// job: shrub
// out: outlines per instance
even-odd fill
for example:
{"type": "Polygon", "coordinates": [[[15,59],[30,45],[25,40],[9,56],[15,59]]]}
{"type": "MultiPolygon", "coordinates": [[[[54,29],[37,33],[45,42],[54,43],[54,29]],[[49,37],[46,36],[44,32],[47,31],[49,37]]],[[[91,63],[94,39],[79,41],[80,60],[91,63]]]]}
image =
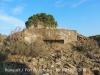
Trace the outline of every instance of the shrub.
{"type": "Polygon", "coordinates": [[[21,43],[17,42],[15,43],[14,43],[9,46],[10,48],[11,55],[12,54],[16,55],[14,54],[21,55],[27,55],[25,56],[29,55],[30,52],[29,47],[30,49],[28,42],[27,44],[23,42],[19,42],[21,43]]]}
{"type": "Polygon", "coordinates": [[[49,54],[48,50],[44,47],[44,44],[41,44],[37,42],[35,42],[31,44],[30,47],[30,55],[33,57],[39,56],[41,57],[45,56],[48,56],[49,54]]]}
{"type": "Polygon", "coordinates": [[[0,64],[7,59],[7,55],[2,53],[0,53],[0,64]]]}
{"type": "Polygon", "coordinates": [[[38,42],[32,43],[30,44],[24,41],[20,42],[12,43],[10,45],[6,45],[2,46],[1,50],[3,54],[4,53],[14,55],[19,55],[30,56],[35,57],[40,56],[40,57],[44,56],[48,56],[49,52],[49,50],[47,50],[44,46],[44,44],[36,43],[38,42]]]}
{"type": "Polygon", "coordinates": [[[100,47],[100,35],[96,35],[94,36],[90,36],[88,37],[97,41],[100,47]]]}
{"type": "Polygon", "coordinates": [[[53,16],[49,14],[44,13],[40,13],[38,14],[34,14],[34,15],[29,17],[28,19],[29,20],[25,22],[26,28],[28,28],[32,26],[37,27],[39,26],[37,25],[41,25],[43,28],[47,27],[51,27],[52,29],[52,27],[56,28],[58,25],[53,16]]]}
{"type": "Polygon", "coordinates": [[[5,41],[5,45],[11,45],[9,44],[19,42],[23,41],[24,35],[24,34],[25,33],[21,32],[21,28],[20,27],[16,27],[14,31],[13,29],[10,34],[6,40],[5,41]]]}
{"type": "Polygon", "coordinates": [[[76,49],[79,51],[85,51],[89,50],[98,51],[99,49],[94,46],[90,44],[83,44],[76,46],[76,49]]]}

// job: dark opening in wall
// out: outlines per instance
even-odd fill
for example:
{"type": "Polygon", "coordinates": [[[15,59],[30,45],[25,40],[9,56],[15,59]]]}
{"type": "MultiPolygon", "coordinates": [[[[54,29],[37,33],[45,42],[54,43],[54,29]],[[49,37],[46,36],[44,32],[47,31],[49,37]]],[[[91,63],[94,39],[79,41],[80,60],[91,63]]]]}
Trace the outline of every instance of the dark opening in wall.
{"type": "Polygon", "coordinates": [[[42,40],[46,43],[59,43],[64,44],[64,40],[42,40]]]}

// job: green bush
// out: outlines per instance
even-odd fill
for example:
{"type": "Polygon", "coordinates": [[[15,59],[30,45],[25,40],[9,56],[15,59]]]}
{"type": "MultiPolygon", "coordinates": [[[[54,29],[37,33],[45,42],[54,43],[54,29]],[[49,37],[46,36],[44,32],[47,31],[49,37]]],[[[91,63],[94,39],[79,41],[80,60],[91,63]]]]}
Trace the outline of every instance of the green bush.
{"type": "Polygon", "coordinates": [[[35,14],[27,19],[29,20],[25,22],[26,28],[28,28],[32,26],[33,24],[35,28],[36,27],[39,25],[40,25],[45,28],[46,27],[52,27],[56,28],[58,25],[53,16],[49,14],[43,13],[38,13],[40,14],[35,14]]]}
{"type": "Polygon", "coordinates": [[[89,50],[98,51],[99,49],[94,46],[90,44],[83,44],[76,46],[76,49],[79,51],[85,51],[89,50]]]}

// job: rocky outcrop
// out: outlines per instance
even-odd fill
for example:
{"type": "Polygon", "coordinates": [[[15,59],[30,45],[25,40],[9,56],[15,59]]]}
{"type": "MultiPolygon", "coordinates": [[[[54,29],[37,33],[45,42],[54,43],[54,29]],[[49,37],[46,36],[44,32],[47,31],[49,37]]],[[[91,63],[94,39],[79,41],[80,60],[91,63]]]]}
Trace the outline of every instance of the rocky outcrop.
{"type": "Polygon", "coordinates": [[[91,44],[95,46],[95,47],[99,47],[99,45],[97,41],[93,39],[91,39],[80,34],[77,34],[77,41],[81,43],[87,44],[91,44]]]}

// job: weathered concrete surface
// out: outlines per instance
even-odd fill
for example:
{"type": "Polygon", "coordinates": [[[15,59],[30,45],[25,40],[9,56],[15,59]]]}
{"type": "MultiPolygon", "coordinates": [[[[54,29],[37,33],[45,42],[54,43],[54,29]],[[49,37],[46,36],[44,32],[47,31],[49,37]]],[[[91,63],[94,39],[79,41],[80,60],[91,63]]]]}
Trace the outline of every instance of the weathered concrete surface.
{"type": "Polygon", "coordinates": [[[26,40],[31,43],[32,42],[36,41],[40,41],[43,42],[45,40],[59,40],[57,41],[62,40],[64,41],[64,44],[74,41],[77,41],[77,32],[74,30],[60,29],[48,29],[36,28],[32,28],[30,29],[25,29],[24,32],[25,36],[25,40],[26,40]]]}

